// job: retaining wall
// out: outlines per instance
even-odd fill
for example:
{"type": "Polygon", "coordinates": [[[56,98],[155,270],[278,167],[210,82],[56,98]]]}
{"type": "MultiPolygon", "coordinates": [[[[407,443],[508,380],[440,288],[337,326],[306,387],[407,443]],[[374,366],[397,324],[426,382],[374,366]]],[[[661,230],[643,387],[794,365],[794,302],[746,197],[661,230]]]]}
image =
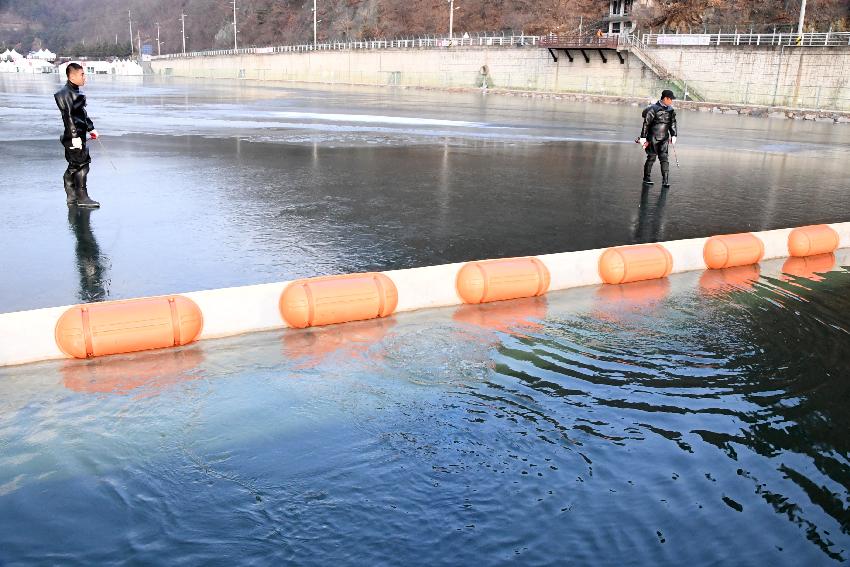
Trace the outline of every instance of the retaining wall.
{"type": "MultiPolygon", "coordinates": [[[[557,52],[557,64],[546,49],[538,48],[490,48],[350,50],[241,55],[202,56],[153,60],[153,73],[170,76],[216,79],[235,79],[442,88],[477,88],[485,84],[490,88],[527,91],[563,92],[646,98],[655,96],[668,85],[631,53],[622,51],[623,64],[615,51],[603,51],[607,64],[597,50],[586,49],[587,62],[580,51],[571,50],[572,62],[562,50],[557,52]]],[[[828,110],[850,110],[850,47],[827,47],[688,46],[684,47],[649,47],[643,48],[708,101],[731,104],[745,104],[828,110]]]]}
{"type": "Polygon", "coordinates": [[[671,73],[695,89],[708,101],[812,109],[850,110],[850,47],[790,47],[786,46],[744,47],[693,46],[686,48],[656,47],[644,49],[664,64],[671,73]]]}
{"type": "Polygon", "coordinates": [[[472,88],[480,87],[486,82],[487,88],[561,92],[585,92],[595,94],[642,96],[657,95],[661,85],[656,75],[629,53],[622,53],[625,63],[621,63],[615,52],[606,51],[607,64],[597,51],[586,50],[589,63],[577,52],[573,52],[573,63],[561,53],[556,64],[547,50],[538,48],[455,48],[449,49],[392,49],[368,51],[330,51],[159,59],[152,62],[154,72],[162,75],[213,79],[238,78],[259,80],[443,88],[465,87],[472,88]]]}

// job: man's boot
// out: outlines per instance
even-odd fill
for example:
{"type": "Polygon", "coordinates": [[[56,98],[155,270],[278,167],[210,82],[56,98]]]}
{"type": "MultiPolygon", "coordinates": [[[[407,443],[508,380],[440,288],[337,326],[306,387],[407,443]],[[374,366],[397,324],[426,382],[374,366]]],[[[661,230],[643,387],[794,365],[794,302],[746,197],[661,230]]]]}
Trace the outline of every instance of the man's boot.
{"type": "Polygon", "coordinates": [[[66,193],[66,202],[68,206],[73,206],[77,204],[77,198],[75,192],[74,179],[74,175],[68,168],[63,176],[64,189],[66,193]]]}
{"type": "Polygon", "coordinates": [[[662,179],[662,187],[666,188],[670,188],[669,175],[669,162],[661,162],[660,167],[661,165],[662,179]]]}
{"type": "Polygon", "coordinates": [[[651,174],[652,168],[654,164],[654,160],[647,159],[645,163],[644,168],[643,185],[653,185],[653,181],[651,179],[651,174]]]}
{"type": "Polygon", "coordinates": [[[75,189],[78,207],[87,208],[99,208],[101,204],[89,197],[87,193],[87,176],[89,169],[88,163],[74,173],[75,189]]]}

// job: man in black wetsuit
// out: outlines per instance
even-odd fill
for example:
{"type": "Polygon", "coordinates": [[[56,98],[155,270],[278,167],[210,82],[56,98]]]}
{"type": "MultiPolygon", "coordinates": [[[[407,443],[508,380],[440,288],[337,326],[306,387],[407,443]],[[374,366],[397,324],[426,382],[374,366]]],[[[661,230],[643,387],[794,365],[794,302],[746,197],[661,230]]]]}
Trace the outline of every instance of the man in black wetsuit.
{"type": "Polygon", "coordinates": [[[647,157],[644,167],[643,184],[652,186],[651,171],[657,158],[660,162],[663,187],[669,187],[669,159],[668,152],[670,143],[675,145],[677,138],[677,128],[675,111],[672,107],[672,102],[675,97],[673,92],[669,90],[664,90],[659,101],[650,106],[643,111],[643,124],[639,141],[645,149],[647,157]]]}
{"type": "Polygon", "coordinates": [[[91,160],[87,144],[87,135],[92,139],[97,139],[98,135],[86,110],[86,96],[79,90],[86,82],[85,71],[78,63],[69,63],[66,69],[67,83],[53,95],[63,120],[64,130],[60,140],[65,149],[65,157],[69,165],[63,177],[67,205],[88,208],[97,208],[101,205],[89,197],[87,191],[87,177],[91,160]]]}

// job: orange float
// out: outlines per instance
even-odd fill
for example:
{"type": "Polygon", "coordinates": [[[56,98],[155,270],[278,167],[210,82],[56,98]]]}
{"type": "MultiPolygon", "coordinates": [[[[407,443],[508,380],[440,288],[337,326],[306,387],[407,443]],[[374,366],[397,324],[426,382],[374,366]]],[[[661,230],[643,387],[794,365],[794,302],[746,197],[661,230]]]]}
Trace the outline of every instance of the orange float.
{"type": "Polygon", "coordinates": [[[739,234],[722,235],[709,238],[705,244],[703,253],[704,261],[709,269],[719,269],[756,264],[761,260],[764,254],[764,244],[761,239],[751,233],[741,233],[739,234]]]}
{"type": "Polygon", "coordinates": [[[281,315],[288,325],[295,328],[302,328],[386,317],[395,311],[398,301],[398,294],[396,286],[390,278],[380,273],[357,274],[323,277],[300,280],[290,283],[281,295],[279,305],[281,315]]]}
{"type": "Polygon", "coordinates": [[[461,267],[456,279],[456,286],[459,297],[467,304],[476,304],[544,295],[548,290],[550,283],[550,274],[544,263],[536,257],[524,257],[470,262],[461,267]]]}
{"type": "Polygon", "coordinates": [[[831,271],[835,265],[836,259],[834,253],[827,253],[813,256],[797,257],[791,257],[786,260],[782,268],[782,272],[789,275],[801,278],[817,281],[822,280],[821,274],[831,271]]]}
{"type": "Polygon", "coordinates": [[[828,225],[822,224],[796,228],[791,231],[788,238],[788,247],[790,256],[795,257],[801,257],[832,253],[839,247],[839,236],[837,232],[828,225]]]}
{"type": "Polygon", "coordinates": [[[66,355],[76,358],[84,358],[179,346],[193,342],[199,335],[203,326],[203,317],[200,309],[192,300],[181,296],[164,296],[160,297],[78,305],[65,312],[57,321],[55,335],[57,345],[66,355]]]}
{"type": "Polygon", "coordinates": [[[599,275],[604,282],[610,284],[619,284],[666,277],[672,272],[673,262],[671,254],[661,244],[642,244],[607,249],[600,257],[598,265],[599,275]]]}

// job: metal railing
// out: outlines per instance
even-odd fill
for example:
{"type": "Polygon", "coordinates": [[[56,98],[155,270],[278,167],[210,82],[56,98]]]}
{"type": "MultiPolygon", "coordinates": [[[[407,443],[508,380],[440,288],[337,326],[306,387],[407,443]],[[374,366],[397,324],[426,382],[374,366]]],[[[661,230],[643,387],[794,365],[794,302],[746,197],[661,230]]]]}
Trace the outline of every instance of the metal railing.
{"type": "Polygon", "coordinates": [[[452,38],[439,36],[385,40],[371,40],[344,42],[333,42],[317,44],[306,44],[283,46],[201,51],[154,56],[153,60],[194,57],[281,53],[294,52],[368,50],[391,49],[427,49],[457,47],[531,47],[538,46],[541,36],[523,35],[476,35],[452,38]]]}
{"type": "Polygon", "coordinates": [[[827,32],[825,33],[731,33],[675,34],[643,33],[638,36],[640,43],[644,45],[653,47],[662,46],[770,46],[833,47],[850,46],[850,32],[827,32]]]}
{"type": "Polygon", "coordinates": [[[620,45],[621,41],[619,35],[612,35],[604,34],[600,35],[592,34],[570,34],[566,35],[550,35],[540,37],[538,42],[539,46],[548,48],[571,49],[569,48],[578,49],[587,48],[592,49],[596,48],[617,49],[620,45]]]}
{"type": "Polygon", "coordinates": [[[831,47],[850,46],[850,32],[802,33],[712,33],[680,34],[660,33],[618,34],[613,35],[577,34],[537,36],[533,35],[477,35],[451,38],[438,36],[398,39],[387,39],[264,47],[200,51],[154,56],[153,60],[193,57],[282,53],[295,52],[400,49],[432,49],[456,47],[538,47],[561,48],[621,48],[626,45],[638,45],[646,47],[681,46],[768,46],[831,47]]]}

